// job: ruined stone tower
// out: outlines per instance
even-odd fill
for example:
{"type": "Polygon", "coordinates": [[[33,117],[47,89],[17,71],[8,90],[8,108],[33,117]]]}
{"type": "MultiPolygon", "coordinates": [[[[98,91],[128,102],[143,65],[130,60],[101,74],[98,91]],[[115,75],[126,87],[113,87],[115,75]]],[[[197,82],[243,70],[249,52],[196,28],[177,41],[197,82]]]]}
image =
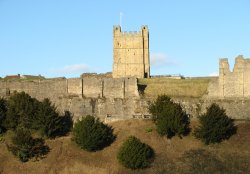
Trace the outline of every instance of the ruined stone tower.
{"type": "Polygon", "coordinates": [[[219,68],[219,76],[218,80],[213,82],[213,85],[210,85],[208,91],[209,91],[209,95],[210,97],[229,98],[250,98],[250,58],[245,59],[242,55],[238,55],[235,60],[235,64],[233,69],[231,72],[229,65],[228,60],[229,59],[225,58],[220,59],[219,68]]]}
{"type": "Polygon", "coordinates": [[[120,26],[114,26],[113,29],[113,73],[112,71],[113,78],[127,77],[148,78],[150,77],[149,51],[149,35],[148,28],[147,26],[143,26],[141,27],[141,31],[137,32],[122,32],[120,26]]]}

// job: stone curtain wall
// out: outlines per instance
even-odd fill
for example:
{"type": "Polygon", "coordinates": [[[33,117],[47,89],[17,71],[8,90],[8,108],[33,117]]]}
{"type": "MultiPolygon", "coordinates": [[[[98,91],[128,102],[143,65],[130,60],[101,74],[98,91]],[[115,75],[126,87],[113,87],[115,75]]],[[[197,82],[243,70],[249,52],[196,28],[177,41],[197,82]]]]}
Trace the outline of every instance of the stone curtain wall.
{"type": "Polygon", "coordinates": [[[71,79],[59,79],[35,81],[0,81],[0,97],[7,97],[15,91],[19,92],[23,91],[40,100],[45,98],[49,98],[56,106],[58,111],[62,114],[66,111],[70,111],[73,116],[73,119],[76,120],[82,116],[89,115],[93,115],[98,117],[104,120],[108,117],[109,120],[116,120],[133,118],[138,107],[141,107],[138,89],[137,88],[137,78],[119,78],[115,79],[111,78],[106,78],[95,76],[97,77],[69,78],[71,79]]]}
{"type": "Polygon", "coordinates": [[[82,95],[83,88],[82,90],[83,86],[82,82],[83,80],[79,78],[69,78],[71,79],[66,79],[67,87],[66,85],[67,89],[66,92],[68,93],[66,94],[72,95],[76,95],[80,97],[82,97],[83,93],[82,95]]]}
{"type": "Polygon", "coordinates": [[[23,91],[29,94],[33,97],[40,99],[45,98],[52,98],[56,96],[61,96],[67,94],[67,80],[44,80],[42,81],[0,81],[0,95],[4,97],[9,95],[15,91],[19,92],[23,91]]]}
{"type": "Polygon", "coordinates": [[[209,106],[214,103],[218,104],[221,108],[225,109],[226,113],[230,118],[242,120],[241,119],[249,120],[250,118],[250,100],[248,99],[238,99],[234,100],[230,99],[222,99],[224,100],[216,99],[208,99],[182,98],[173,98],[174,102],[179,103],[185,111],[189,114],[191,118],[197,118],[199,115],[204,114],[209,106]]]}
{"type": "Polygon", "coordinates": [[[235,63],[232,73],[230,70],[229,66],[228,59],[220,59],[220,62],[219,77],[217,81],[213,81],[210,83],[208,91],[209,91],[209,95],[210,97],[219,98],[250,98],[250,59],[244,59],[243,56],[239,56],[235,58],[235,63]]]}
{"type": "MultiPolygon", "coordinates": [[[[57,108],[59,112],[63,113],[68,110],[72,113],[75,120],[84,115],[93,115],[110,121],[134,118],[142,118],[149,115],[148,110],[148,105],[153,101],[149,98],[140,98],[138,91],[137,82],[137,78],[110,78],[94,76],[95,77],[90,77],[63,79],[34,81],[21,80],[19,81],[6,81],[0,80],[0,97],[4,97],[8,96],[15,91],[19,92],[24,91],[40,100],[46,98],[50,98],[57,108]]],[[[242,57],[237,57],[234,69],[231,73],[228,63],[226,59],[220,59],[220,76],[216,80],[215,78],[211,79],[208,89],[208,95],[200,98],[174,98],[174,101],[180,103],[183,108],[194,118],[205,112],[207,107],[209,107],[212,103],[216,103],[223,107],[231,118],[240,119],[250,119],[250,59],[245,59],[242,57]]]]}
{"type": "Polygon", "coordinates": [[[94,78],[90,77],[85,77],[87,78],[83,78],[83,89],[82,94],[83,92],[83,97],[92,98],[104,97],[103,96],[103,79],[92,77],[94,78]]]}
{"type": "Polygon", "coordinates": [[[86,77],[84,78],[80,78],[60,79],[52,80],[30,81],[0,81],[0,96],[4,97],[9,95],[15,91],[19,92],[23,91],[38,99],[49,98],[53,98],[71,96],[76,96],[86,98],[119,98],[136,97],[140,97],[137,88],[137,78],[120,78],[116,79],[108,78],[86,77]]]}

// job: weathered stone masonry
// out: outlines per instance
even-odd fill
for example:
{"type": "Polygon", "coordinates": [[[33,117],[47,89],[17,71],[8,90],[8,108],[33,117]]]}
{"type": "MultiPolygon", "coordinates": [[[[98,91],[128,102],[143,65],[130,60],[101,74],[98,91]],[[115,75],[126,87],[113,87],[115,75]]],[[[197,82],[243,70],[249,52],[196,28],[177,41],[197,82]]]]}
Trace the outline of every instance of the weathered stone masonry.
{"type": "Polygon", "coordinates": [[[150,72],[149,51],[149,36],[148,27],[146,26],[142,26],[140,32],[122,32],[120,26],[114,26],[113,31],[113,70],[112,74],[113,78],[127,77],[148,78],[150,77],[150,72]]]}
{"type": "MultiPolygon", "coordinates": [[[[148,115],[148,109],[149,99],[140,98],[137,87],[137,80],[134,78],[119,78],[115,79],[111,78],[85,77],[83,78],[65,79],[33,81],[0,81],[0,97],[6,97],[15,91],[23,91],[40,100],[48,97],[53,102],[60,112],[69,111],[72,113],[75,120],[82,116],[88,115],[93,115],[106,120],[110,121],[128,119],[148,115]]],[[[219,78],[214,81],[216,82],[211,82],[208,95],[201,98],[174,98],[174,101],[180,103],[181,105],[191,117],[195,117],[205,112],[207,107],[214,103],[218,104],[225,109],[227,113],[231,118],[240,119],[250,119],[250,102],[249,98],[220,98],[219,95],[211,95],[212,90],[215,94],[219,94],[219,90],[218,86],[219,78]]]]}
{"type": "Polygon", "coordinates": [[[219,78],[211,84],[208,91],[209,91],[209,97],[215,98],[228,99],[233,98],[242,99],[246,98],[244,99],[250,98],[250,59],[244,59],[244,57],[240,55],[240,56],[236,57],[235,62],[235,64],[232,73],[230,70],[228,60],[227,58],[220,59],[219,68],[219,78]]]}
{"type": "Polygon", "coordinates": [[[69,111],[74,115],[74,119],[88,114],[97,116],[101,118],[105,118],[108,114],[114,118],[119,116],[119,119],[131,118],[136,112],[137,108],[140,104],[139,99],[139,95],[137,87],[137,78],[119,78],[115,79],[111,78],[85,77],[83,78],[60,79],[52,80],[30,81],[0,81],[0,97],[6,97],[10,95],[15,91],[19,92],[23,91],[36,98],[40,100],[45,98],[49,98],[57,107],[60,112],[69,111]]]}
{"type": "Polygon", "coordinates": [[[3,96],[9,95],[15,91],[19,92],[23,91],[28,93],[33,97],[40,99],[67,96],[76,96],[84,98],[123,98],[121,99],[132,97],[139,97],[137,86],[137,78],[120,78],[116,79],[108,78],[97,78],[87,77],[85,78],[75,78],[65,79],[49,80],[27,81],[0,81],[0,95],[3,96]]]}

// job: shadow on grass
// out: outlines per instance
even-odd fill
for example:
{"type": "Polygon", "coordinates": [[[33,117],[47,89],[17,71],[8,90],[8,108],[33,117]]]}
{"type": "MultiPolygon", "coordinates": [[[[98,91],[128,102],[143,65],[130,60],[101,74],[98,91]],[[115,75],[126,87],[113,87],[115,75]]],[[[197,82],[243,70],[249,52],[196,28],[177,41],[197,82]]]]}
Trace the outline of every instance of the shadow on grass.
{"type": "Polygon", "coordinates": [[[179,160],[183,163],[183,170],[185,170],[180,173],[199,173],[203,174],[220,173],[234,174],[239,173],[249,173],[250,171],[250,161],[249,157],[238,155],[240,154],[224,154],[220,155],[220,157],[216,154],[207,150],[203,149],[191,149],[193,150],[186,151],[179,160]]]}

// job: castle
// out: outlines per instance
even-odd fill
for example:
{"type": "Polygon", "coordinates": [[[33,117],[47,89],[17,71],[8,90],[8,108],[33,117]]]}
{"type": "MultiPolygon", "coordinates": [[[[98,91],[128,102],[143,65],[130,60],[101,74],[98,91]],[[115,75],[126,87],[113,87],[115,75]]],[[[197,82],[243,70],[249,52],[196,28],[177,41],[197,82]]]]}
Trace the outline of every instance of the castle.
{"type": "MultiPolygon", "coordinates": [[[[0,79],[0,97],[9,97],[15,91],[19,92],[23,91],[40,100],[48,98],[56,105],[59,112],[69,111],[75,119],[85,115],[93,115],[102,119],[115,120],[138,118],[144,118],[149,116],[148,107],[152,100],[151,98],[141,97],[142,92],[148,85],[144,85],[140,90],[140,85],[137,78],[150,78],[149,47],[149,34],[147,26],[142,26],[141,31],[132,33],[122,32],[120,26],[114,26],[113,31],[113,68],[112,77],[108,76],[93,75],[83,76],[79,78],[61,79],[33,79],[25,80],[19,77],[18,79],[0,79]]],[[[182,98],[173,98],[174,101],[180,103],[186,112],[192,116],[195,117],[205,112],[207,107],[212,103],[216,103],[223,107],[231,118],[242,119],[250,119],[250,59],[246,59],[242,56],[237,56],[234,68],[231,73],[227,59],[220,59],[219,77],[211,78],[207,78],[209,81],[204,93],[198,98],[189,98],[184,95],[182,98]]],[[[189,79],[179,79],[183,84],[189,79]]],[[[198,80],[191,82],[200,85],[198,80]]],[[[155,79],[143,79],[149,81],[155,79]]]]}
{"type": "Polygon", "coordinates": [[[150,72],[149,51],[149,34],[148,27],[146,26],[142,26],[140,32],[122,32],[120,26],[114,26],[113,29],[113,70],[112,74],[113,78],[128,77],[145,78],[149,78],[150,76],[150,72]]]}

